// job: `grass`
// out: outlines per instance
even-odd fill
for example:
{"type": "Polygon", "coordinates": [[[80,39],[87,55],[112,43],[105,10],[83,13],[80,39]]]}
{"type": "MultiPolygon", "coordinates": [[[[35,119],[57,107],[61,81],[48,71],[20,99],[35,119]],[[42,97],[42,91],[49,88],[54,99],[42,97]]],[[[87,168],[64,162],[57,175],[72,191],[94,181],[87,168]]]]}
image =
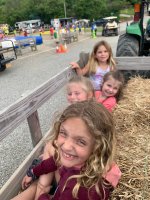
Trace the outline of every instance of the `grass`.
{"type": "Polygon", "coordinates": [[[120,16],[120,21],[122,22],[126,21],[133,20],[134,10],[134,8],[130,8],[122,10],[121,9],[120,14],[130,15],[129,16],[129,17],[124,16],[120,16]]]}
{"type": "Polygon", "coordinates": [[[129,9],[124,9],[120,11],[120,15],[121,14],[134,15],[134,8],[127,8],[129,9]]]}
{"type": "MultiPolygon", "coordinates": [[[[85,29],[85,32],[91,32],[91,27],[89,27],[85,29]]],[[[102,27],[97,27],[97,31],[100,32],[102,31],[102,27]]]]}
{"type": "Polygon", "coordinates": [[[132,20],[133,20],[133,16],[129,17],[125,17],[121,16],[120,18],[120,22],[126,22],[132,20]]]}

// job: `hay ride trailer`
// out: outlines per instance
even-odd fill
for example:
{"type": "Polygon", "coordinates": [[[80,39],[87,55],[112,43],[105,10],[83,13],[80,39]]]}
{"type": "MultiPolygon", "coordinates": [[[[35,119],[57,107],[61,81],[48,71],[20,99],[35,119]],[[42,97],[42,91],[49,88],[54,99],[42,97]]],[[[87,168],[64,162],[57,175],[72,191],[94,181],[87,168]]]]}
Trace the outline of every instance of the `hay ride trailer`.
{"type": "MultiPolygon", "coordinates": [[[[1,141],[22,123],[26,119],[29,127],[33,145],[34,148],[31,152],[23,162],[9,179],[5,184],[0,191],[0,199],[6,200],[10,200],[12,198],[17,194],[21,187],[21,183],[22,179],[26,173],[26,171],[32,162],[33,159],[38,157],[44,144],[44,141],[49,134],[49,130],[42,138],[42,135],[38,115],[38,109],[51,98],[51,96],[64,86],[68,81],[74,74],[70,67],[68,67],[60,73],[29,94],[23,97],[15,103],[7,108],[0,112],[0,141],[1,141]]],[[[142,64],[142,70],[149,71],[150,69],[150,57],[122,57],[116,58],[117,64],[117,68],[120,70],[126,71],[130,70],[140,72],[142,64]]]]}

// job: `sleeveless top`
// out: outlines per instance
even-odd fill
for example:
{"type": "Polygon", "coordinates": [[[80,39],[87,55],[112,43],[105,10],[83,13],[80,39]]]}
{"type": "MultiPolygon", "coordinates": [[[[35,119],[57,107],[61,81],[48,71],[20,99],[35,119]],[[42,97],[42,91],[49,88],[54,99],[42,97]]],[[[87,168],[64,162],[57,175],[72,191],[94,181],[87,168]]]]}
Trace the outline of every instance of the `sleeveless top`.
{"type": "Polygon", "coordinates": [[[106,70],[104,70],[99,67],[98,66],[95,74],[91,74],[89,77],[93,85],[95,91],[96,90],[101,90],[101,87],[104,75],[108,72],[110,71],[110,66],[108,66],[106,70]]]}

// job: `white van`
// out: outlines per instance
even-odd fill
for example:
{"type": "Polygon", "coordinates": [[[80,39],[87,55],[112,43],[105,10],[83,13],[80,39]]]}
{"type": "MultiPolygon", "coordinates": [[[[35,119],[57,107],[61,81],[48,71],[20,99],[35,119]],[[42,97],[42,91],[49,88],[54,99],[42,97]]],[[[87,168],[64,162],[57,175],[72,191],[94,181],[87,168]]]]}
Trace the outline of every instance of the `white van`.
{"type": "Polygon", "coordinates": [[[16,30],[20,30],[18,29],[23,30],[28,28],[32,28],[35,29],[40,27],[41,25],[41,20],[39,19],[35,20],[30,20],[18,22],[15,23],[15,26],[16,30]]]}

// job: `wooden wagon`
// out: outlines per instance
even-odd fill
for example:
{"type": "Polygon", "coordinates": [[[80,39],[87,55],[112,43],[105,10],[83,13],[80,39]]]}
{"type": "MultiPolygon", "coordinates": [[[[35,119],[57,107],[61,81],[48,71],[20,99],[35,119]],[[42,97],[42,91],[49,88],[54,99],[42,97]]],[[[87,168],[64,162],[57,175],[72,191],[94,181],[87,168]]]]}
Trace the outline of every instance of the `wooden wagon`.
{"type": "MultiPolygon", "coordinates": [[[[4,185],[0,191],[0,199],[9,200],[17,194],[20,189],[22,179],[26,173],[26,171],[29,166],[34,158],[37,158],[43,146],[44,141],[48,135],[49,131],[42,137],[38,114],[38,109],[52,97],[57,91],[63,87],[74,74],[70,67],[68,67],[60,73],[43,84],[35,90],[29,94],[24,96],[12,105],[0,112],[0,142],[15,129],[26,119],[28,123],[31,135],[33,145],[33,149],[24,161],[4,185]]],[[[130,72],[130,75],[132,72],[137,73],[143,72],[148,76],[150,72],[150,57],[120,57],[116,58],[117,64],[118,69],[127,73],[130,72]]],[[[82,62],[86,62],[86,59],[82,59],[79,61],[83,64],[82,62]]]]}

